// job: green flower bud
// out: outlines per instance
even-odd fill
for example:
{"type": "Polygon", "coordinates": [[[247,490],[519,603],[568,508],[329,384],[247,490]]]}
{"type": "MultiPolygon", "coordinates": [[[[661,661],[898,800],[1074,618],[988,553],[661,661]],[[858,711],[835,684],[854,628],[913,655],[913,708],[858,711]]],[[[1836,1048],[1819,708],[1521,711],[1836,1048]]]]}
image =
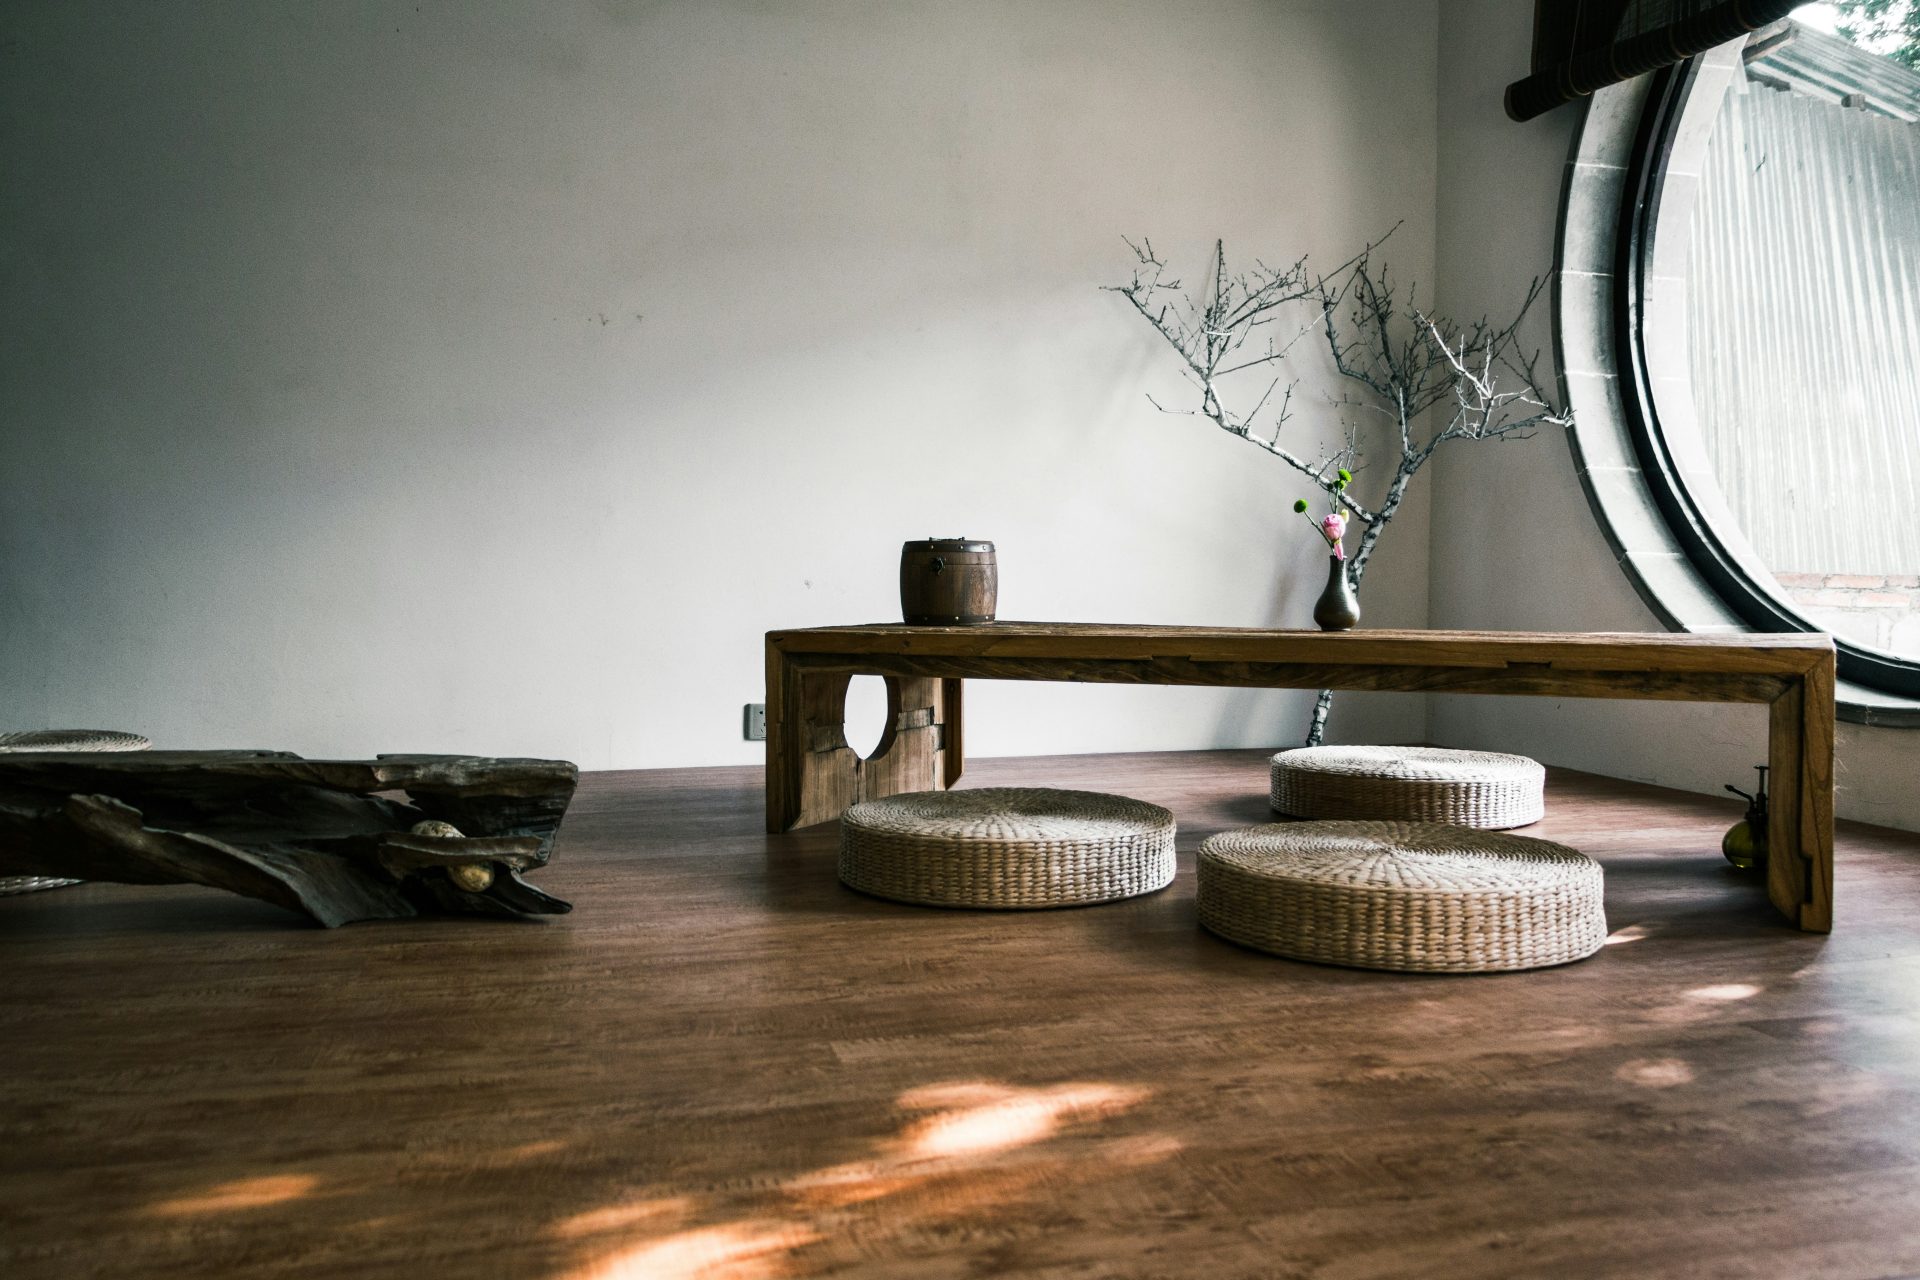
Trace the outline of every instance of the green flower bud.
{"type": "Polygon", "coordinates": [[[1299,513],[1304,513],[1308,510],[1309,504],[1304,498],[1296,501],[1293,509],[1299,513]]]}
{"type": "Polygon", "coordinates": [[[1343,486],[1352,480],[1352,474],[1348,469],[1338,469],[1337,474],[1339,480],[1343,486]]]}

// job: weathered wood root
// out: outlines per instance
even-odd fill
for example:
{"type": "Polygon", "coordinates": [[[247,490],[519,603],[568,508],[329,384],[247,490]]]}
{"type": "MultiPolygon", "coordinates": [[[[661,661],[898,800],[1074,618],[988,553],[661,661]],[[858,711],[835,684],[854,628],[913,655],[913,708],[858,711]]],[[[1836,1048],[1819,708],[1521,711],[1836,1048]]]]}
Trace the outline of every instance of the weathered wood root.
{"type": "Polygon", "coordinates": [[[520,873],[545,864],[578,778],[577,767],[565,761],[393,755],[370,761],[316,761],[270,752],[154,752],[134,755],[20,754],[0,756],[0,875],[47,875],[136,884],[195,883],[266,900],[331,927],[356,920],[411,917],[423,913],[507,916],[567,913],[571,906],[523,881],[520,873]],[[414,826],[436,820],[458,828],[458,834],[415,834],[414,826]]]}

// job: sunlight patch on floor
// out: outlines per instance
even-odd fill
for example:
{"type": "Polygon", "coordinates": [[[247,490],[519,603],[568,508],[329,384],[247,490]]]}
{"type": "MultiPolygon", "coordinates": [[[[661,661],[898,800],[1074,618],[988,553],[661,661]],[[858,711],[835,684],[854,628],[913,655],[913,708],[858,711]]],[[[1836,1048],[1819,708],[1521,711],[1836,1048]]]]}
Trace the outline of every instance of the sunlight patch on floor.
{"type": "Polygon", "coordinates": [[[531,1141],[508,1149],[500,1154],[503,1162],[517,1162],[555,1153],[563,1149],[567,1144],[557,1139],[531,1141]]]}
{"type": "Polygon", "coordinates": [[[804,1225],[773,1222],[739,1222],[700,1228],[649,1241],[621,1251],[576,1274],[579,1280],[770,1280],[785,1273],[787,1254],[820,1238],[819,1233],[804,1225]]]}
{"type": "Polygon", "coordinates": [[[947,1158],[982,1154],[1030,1144],[1051,1137],[1065,1117],[1106,1115],[1134,1106],[1148,1095],[1143,1089],[1097,1084],[1067,1084],[1050,1089],[1009,1091],[1008,1095],[946,1112],[913,1126],[903,1136],[904,1150],[909,1159],[947,1158]]]}
{"type": "Polygon", "coordinates": [[[1611,933],[1605,940],[1604,945],[1611,946],[1626,944],[1638,941],[1650,936],[1652,931],[1645,926],[1636,924],[1625,926],[1611,933]]]}
{"type": "Polygon", "coordinates": [[[718,1199],[701,1208],[688,1195],[637,1200],[590,1209],[550,1225],[549,1236],[593,1241],[594,1255],[559,1280],[770,1280],[788,1273],[793,1253],[809,1245],[898,1234],[923,1221],[980,1213],[1068,1181],[1149,1165],[1177,1155],[1183,1144],[1167,1135],[1130,1135],[1100,1142],[1074,1157],[1033,1153],[1069,1127],[1109,1118],[1147,1101],[1152,1089],[1091,1081],[1027,1088],[986,1081],[954,1081],[907,1090],[895,1100],[899,1110],[930,1113],[910,1120],[895,1135],[873,1139],[868,1157],[808,1171],[730,1204],[718,1199]],[[627,1235],[609,1251],[609,1236],[627,1235]],[[704,1225],[684,1225],[702,1215],[704,1225]]]}
{"type": "Polygon", "coordinates": [[[1695,1072],[1684,1060],[1677,1058],[1635,1059],[1622,1064],[1614,1073],[1617,1080],[1648,1088],[1663,1089],[1689,1084],[1695,1080],[1695,1072]]]}
{"type": "Polygon", "coordinates": [[[1698,987],[1684,993],[1689,999],[1721,1002],[1747,999],[1759,994],[1763,988],[1749,983],[1729,983],[1698,987]]]}
{"type": "Polygon", "coordinates": [[[312,1175],[270,1175],[217,1184],[196,1195],[181,1197],[156,1203],[148,1209],[155,1216],[183,1216],[251,1209],[279,1204],[302,1198],[312,1193],[319,1180],[312,1175]]]}
{"type": "Polygon", "coordinates": [[[661,1219],[670,1217],[677,1222],[689,1215],[693,1202],[689,1196],[675,1196],[635,1201],[607,1206],[573,1215],[551,1225],[547,1231],[550,1236],[566,1239],[599,1235],[645,1223],[657,1223],[661,1219]]]}

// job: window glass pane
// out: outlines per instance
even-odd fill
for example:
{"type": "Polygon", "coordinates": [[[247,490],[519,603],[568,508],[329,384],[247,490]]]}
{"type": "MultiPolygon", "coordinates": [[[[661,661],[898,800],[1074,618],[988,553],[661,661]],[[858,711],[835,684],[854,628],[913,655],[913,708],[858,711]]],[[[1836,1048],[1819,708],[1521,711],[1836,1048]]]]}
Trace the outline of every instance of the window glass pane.
{"type": "Polygon", "coordinates": [[[1845,27],[1848,6],[1813,6],[1786,28],[1756,36],[1728,82],[1701,161],[1685,265],[1685,337],[1697,446],[1719,491],[1708,510],[1729,517],[1735,529],[1718,529],[1738,558],[1771,572],[1782,592],[1814,623],[1865,646],[1920,658],[1920,72],[1906,65],[1900,30],[1854,33],[1854,41],[1808,24],[1845,27]]]}

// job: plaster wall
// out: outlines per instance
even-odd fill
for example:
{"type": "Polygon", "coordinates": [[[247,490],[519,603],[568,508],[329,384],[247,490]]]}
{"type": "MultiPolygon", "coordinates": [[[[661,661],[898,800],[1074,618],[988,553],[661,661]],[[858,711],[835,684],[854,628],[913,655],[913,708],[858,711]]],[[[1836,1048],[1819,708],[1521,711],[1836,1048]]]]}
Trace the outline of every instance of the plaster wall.
{"type": "MultiPolygon", "coordinates": [[[[1277,461],[1199,422],[1154,413],[1144,396],[1178,397],[1171,354],[1100,285],[1125,278],[1123,234],[1148,235],[1193,277],[1216,235],[1240,253],[1336,259],[1398,220],[1392,260],[1407,277],[1432,278],[1435,195],[1436,0],[1171,4],[1092,0],[768,4],[348,0],[318,5],[42,0],[6,5],[0,25],[0,726],[125,726],[173,747],[272,746],[319,755],[421,750],[564,756],[592,768],[756,762],[739,710],[760,697],[764,630],[895,616],[898,544],[927,534],[993,537],[1001,548],[1002,617],[1255,625],[1301,622],[1324,578],[1323,556],[1286,508],[1305,491],[1277,461]]],[[[969,748],[980,755],[1269,745],[1299,734],[1308,694],[983,684],[969,691],[969,748]]],[[[1388,536],[1366,584],[1370,624],[1427,624],[1425,505],[1414,505],[1388,536]]],[[[1406,742],[1428,731],[1421,699],[1353,696],[1336,710],[1334,735],[1406,742]]],[[[1333,432],[1331,414],[1309,396],[1291,430],[1302,447],[1333,432]]]]}
{"type": "MultiPolygon", "coordinates": [[[[1526,442],[1454,450],[1439,457],[1431,521],[1431,624],[1436,627],[1645,631],[1662,629],[1613,560],[1580,489],[1565,441],[1538,437],[1526,442]]],[[[1460,316],[1509,311],[1534,276],[1552,269],[1562,175],[1579,113],[1567,107],[1522,126],[1505,119],[1501,89],[1528,60],[1530,0],[1448,0],[1440,33],[1437,276],[1441,309],[1460,316]]],[[[1442,744],[1524,752],[1553,764],[1710,793],[1730,781],[1746,787],[1765,758],[1766,714],[1758,707],[1451,696],[1430,699],[1430,737],[1442,744]]],[[[1920,831],[1920,731],[1841,724],[1835,757],[1840,816],[1920,831]]],[[[1536,340],[1550,350],[1551,336],[1545,314],[1537,317],[1536,340]]]]}

